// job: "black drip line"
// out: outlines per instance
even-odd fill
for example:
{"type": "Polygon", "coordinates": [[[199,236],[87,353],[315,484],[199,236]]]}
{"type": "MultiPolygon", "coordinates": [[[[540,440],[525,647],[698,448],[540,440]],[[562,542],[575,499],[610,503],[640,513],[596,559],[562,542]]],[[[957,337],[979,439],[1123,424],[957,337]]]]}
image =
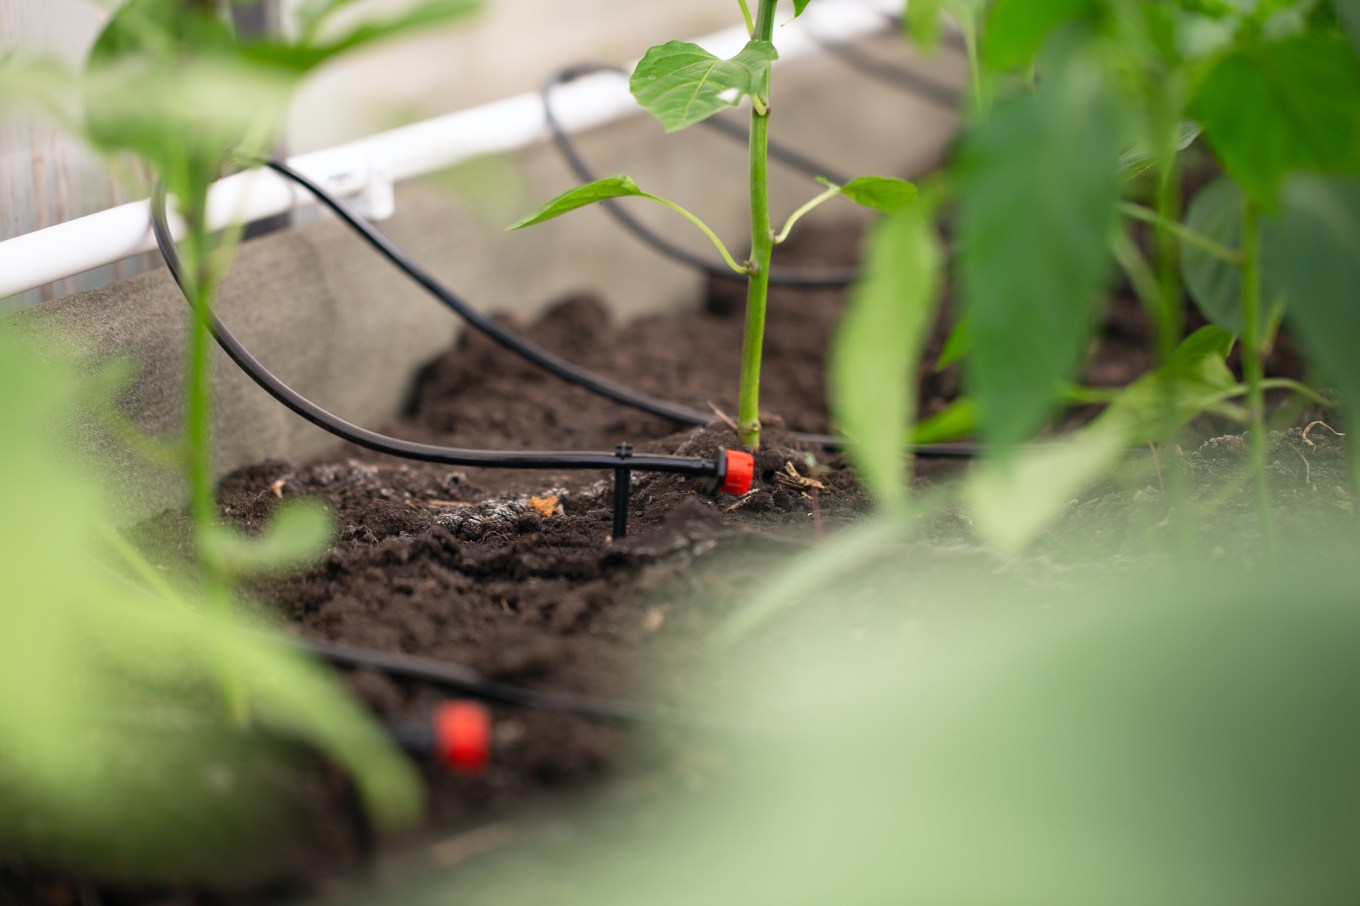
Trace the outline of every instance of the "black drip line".
{"type": "MultiPolygon", "coordinates": [[[[859,51],[850,42],[830,40],[818,34],[814,27],[805,30],[812,41],[829,55],[864,75],[920,98],[938,107],[952,111],[957,110],[962,98],[958,90],[917,72],[876,59],[859,51]]],[[[955,32],[947,32],[942,42],[956,51],[966,52],[966,47],[955,32]]],[[[900,17],[884,15],[898,29],[904,29],[904,23],[900,17]]]]}
{"type": "MultiPolygon", "coordinates": [[[[353,208],[281,160],[265,160],[264,165],[304,188],[387,260],[461,318],[501,346],[563,380],[621,404],[686,425],[705,427],[714,419],[711,413],[644,394],[590,372],[527,340],[477,310],[416,263],[353,208]]],[[[975,443],[955,443],[904,447],[904,451],[922,458],[945,459],[974,459],[982,453],[975,443]]],[[[830,434],[793,432],[800,441],[829,450],[844,449],[847,440],[830,434]]],[[[697,462],[677,457],[636,456],[629,460],[629,467],[641,471],[686,471],[690,474],[707,474],[700,469],[692,473],[678,468],[658,469],[646,464],[658,460],[697,462]]],[[[593,462],[578,468],[618,468],[617,458],[605,466],[593,462]]],[[[408,454],[372,445],[370,448],[402,457],[408,454]]],[[[329,431],[325,423],[293,409],[329,431]]],[[[535,468],[531,465],[504,464],[509,467],[535,468]]],[[[152,207],[164,212],[164,201],[152,207]]],[[[612,454],[570,454],[608,457],[612,454]]],[[[251,358],[247,359],[262,371],[263,367],[251,358]]],[[[501,456],[534,454],[495,454],[501,456]]]]}
{"type": "MultiPolygon", "coordinates": [[[[208,325],[215,340],[237,366],[272,397],[294,413],[335,436],[368,449],[401,458],[449,465],[496,468],[619,471],[625,462],[627,470],[669,473],[713,480],[719,486],[725,477],[727,459],[724,452],[716,459],[658,454],[633,454],[630,446],[622,445],[614,452],[518,451],[495,451],[441,446],[398,439],[354,425],[296,392],[257,359],[214,312],[208,325]]],[[[152,202],[153,229],[161,255],[182,293],[189,298],[182,271],[182,264],[168,224],[164,183],[157,185],[152,202]]],[[[402,253],[374,231],[370,239],[405,271],[442,298],[457,299],[406,260],[402,253]]],[[[614,537],[624,537],[626,530],[628,482],[615,482],[615,494],[625,495],[622,504],[615,502],[614,537]]],[[[479,313],[473,326],[483,323],[496,327],[492,337],[504,332],[479,313]]],[[[543,350],[538,350],[546,357],[561,362],[543,350]]],[[[459,309],[468,308],[459,301],[459,309]]]]}

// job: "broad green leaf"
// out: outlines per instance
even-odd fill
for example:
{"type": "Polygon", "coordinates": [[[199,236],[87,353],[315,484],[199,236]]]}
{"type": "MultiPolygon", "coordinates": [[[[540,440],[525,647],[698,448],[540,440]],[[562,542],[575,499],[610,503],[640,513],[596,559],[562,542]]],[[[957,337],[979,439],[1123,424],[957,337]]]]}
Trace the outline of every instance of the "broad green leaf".
{"type": "Polygon", "coordinates": [[[982,47],[982,54],[988,65],[996,69],[1011,69],[1027,65],[1032,61],[1049,35],[1059,26],[1065,22],[1089,15],[1097,9],[1096,0],[999,0],[993,6],[987,21],[982,47]]]}
{"type": "Polygon", "coordinates": [[[794,0],[795,18],[801,15],[812,0],[794,0]]]}
{"type": "Polygon", "coordinates": [[[936,309],[942,255],[935,231],[932,206],[922,200],[877,224],[869,240],[865,277],[853,291],[850,304],[836,335],[830,355],[829,378],[833,413],[852,441],[850,456],[865,483],[882,507],[895,508],[906,502],[907,482],[901,444],[914,420],[916,403],[916,371],[922,346],[936,309]]]}
{"type": "Polygon", "coordinates": [[[701,121],[727,107],[736,106],[744,96],[758,94],[771,64],[778,56],[773,43],[754,39],[736,56],[729,60],[722,60],[695,44],[675,41],[651,48],[639,63],[630,80],[630,90],[638,102],[663,124],[667,132],[674,132],[701,121]]]}
{"type": "Polygon", "coordinates": [[[855,203],[885,213],[895,213],[906,209],[916,200],[918,192],[916,185],[905,180],[894,178],[875,176],[855,178],[839,188],[841,195],[855,203]]]}
{"type": "Polygon", "coordinates": [[[1318,369],[1336,383],[1352,431],[1360,422],[1360,299],[1357,295],[1360,279],[1360,180],[1299,176],[1285,184],[1271,265],[1289,298],[1288,322],[1318,369]]]}
{"type": "Polygon", "coordinates": [[[328,510],[317,501],[298,499],[280,505],[265,531],[258,537],[249,537],[225,526],[218,526],[201,541],[207,555],[228,572],[244,576],[259,575],[296,570],[314,562],[328,547],[334,532],[334,519],[328,510]]]}
{"type": "Polygon", "coordinates": [[[507,228],[512,231],[541,223],[582,207],[612,198],[646,195],[631,178],[625,175],[619,175],[574,188],[551,200],[529,215],[507,228]]]}
{"type": "MultiPolygon", "coordinates": [[[[1242,329],[1241,267],[1213,255],[1188,241],[1181,245],[1181,269],[1188,291],[1202,313],[1212,322],[1240,337],[1242,329]]],[[[1187,226],[1231,249],[1240,249],[1243,242],[1243,225],[1247,201],[1240,187],[1228,177],[1219,177],[1195,195],[1187,213],[1187,226]]],[[[1285,302],[1271,269],[1264,267],[1262,275],[1262,293],[1271,321],[1277,320],[1285,302]]],[[[1275,242],[1273,221],[1267,220],[1262,223],[1262,246],[1267,249],[1275,242]]]]}
{"type": "Polygon", "coordinates": [[[1305,36],[1282,42],[1262,44],[1230,54],[1218,62],[1201,85],[1192,109],[1205,128],[1206,137],[1230,173],[1254,199],[1269,209],[1274,207],[1278,185],[1288,172],[1298,170],[1327,173],[1350,173],[1360,171],[1360,109],[1354,100],[1360,96],[1360,67],[1354,49],[1338,36],[1305,36]]]}
{"type": "Polygon", "coordinates": [[[1119,190],[1120,103],[1105,81],[1103,66],[1090,47],[1080,45],[1055,61],[1037,94],[1004,100],[966,136],[963,152],[960,206],[960,238],[962,313],[969,320],[971,354],[966,361],[971,393],[978,399],[984,437],[1001,452],[1033,435],[1051,415],[1063,384],[1071,379],[1085,352],[1109,269],[1106,241],[1114,219],[1119,190]]]}

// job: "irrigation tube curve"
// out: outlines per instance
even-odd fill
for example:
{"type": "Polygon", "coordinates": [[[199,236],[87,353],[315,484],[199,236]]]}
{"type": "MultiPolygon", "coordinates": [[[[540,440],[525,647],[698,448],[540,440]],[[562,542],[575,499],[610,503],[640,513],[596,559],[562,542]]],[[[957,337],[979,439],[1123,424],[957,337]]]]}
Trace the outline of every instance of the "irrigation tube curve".
{"type": "MultiPolygon", "coordinates": [[[[684,424],[703,427],[712,420],[712,415],[690,407],[649,396],[604,378],[569,362],[519,336],[475,309],[417,264],[361,215],[287,164],[277,160],[268,160],[265,165],[305,188],[370,245],[413,281],[483,334],[507,349],[562,379],[619,403],[684,424]]],[[[923,458],[946,459],[973,459],[982,454],[978,445],[967,443],[904,446],[904,451],[923,458]]],[[[834,450],[845,448],[847,440],[830,434],[794,432],[797,438],[808,444],[834,450]]],[[[160,217],[164,212],[164,199],[152,207],[160,217]]]]}
{"type": "MultiPolygon", "coordinates": [[[[626,534],[626,522],[620,525],[619,514],[626,520],[629,472],[636,471],[667,473],[710,479],[727,491],[745,493],[750,483],[749,454],[725,450],[715,459],[656,454],[633,454],[631,447],[623,443],[613,452],[517,451],[496,451],[449,447],[402,440],[354,425],[296,392],[261,364],[214,312],[209,326],[216,342],[254,382],[291,411],[333,435],[366,448],[405,459],[461,466],[526,469],[610,470],[615,474],[615,537],[626,534]],[[745,488],[737,486],[744,477],[745,488]]],[[[152,198],[153,227],[162,257],[187,301],[189,296],[182,271],[182,264],[169,228],[165,185],[158,184],[152,198]]]]}

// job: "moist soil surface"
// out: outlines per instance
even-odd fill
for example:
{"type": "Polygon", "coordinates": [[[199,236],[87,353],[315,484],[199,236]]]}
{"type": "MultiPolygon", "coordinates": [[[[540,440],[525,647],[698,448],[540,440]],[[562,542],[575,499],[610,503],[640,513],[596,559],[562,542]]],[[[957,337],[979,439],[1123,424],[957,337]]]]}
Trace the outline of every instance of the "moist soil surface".
{"type": "MultiPolygon", "coordinates": [[[[222,516],[248,531],[259,531],[282,500],[305,495],[324,500],[337,516],[338,536],[322,562],[299,576],[254,582],[247,590],[260,609],[310,639],[433,658],[473,668],[488,678],[529,688],[636,701],[674,701],[722,681],[703,672],[705,634],[788,555],[811,546],[868,511],[869,503],[839,456],[799,444],[789,431],[829,431],[822,361],[846,292],[775,289],[771,297],[762,397],[768,431],[757,461],[755,491],[741,498],[710,493],[695,480],[635,473],[627,538],[611,539],[612,478],[602,473],[485,470],[407,463],[349,447],[311,464],[268,460],[228,475],[219,489],[222,516]]],[[[639,451],[711,456],[737,440],[719,413],[734,413],[745,287],[718,280],[693,311],[617,324],[598,298],[561,299],[533,324],[511,323],[533,341],[612,380],[716,414],[709,427],[688,428],[626,408],[559,381],[471,331],[428,367],[412,394],[407,414],[388,432],[412,440],[488,449],[610,450],[625,440],[639,451]]],[[[477,829],[533,814],[565,796],[594,795],[605,778],[646,775],[665,781],[683,776],[686,748],[678,734],[624,727],[569,715],[495,706],[495,763],[481,778],[454,777],[429,769],[429,817],[423,834],[394,844],[402,852],[427,849],[437,863],[452,850],[426,844],[477,829]]],[[[351,872],[362,862],[356,846],[336,842],[334,830],[318,834],[317,851],[275,868],[271,886],[225,893],[102,889],[103,902],[274,903],[282,882],[290,892],[351,872]]],[[[1125,385],[1151,366],[1151,340],[1139,306],[1117,291],[1086,370],[1089,385],[1125,385]]],[[[396,722],[425,714],[440,694],[372,672],[353,672],[349,684],[381,719],[396,722]]],[[[807,267],[853,263],[860,239],[852,229],[805,233],[780,252],[807,267]]],[[[930,367],[943,347],[950,319],[947,305],[921,368],[921,412],[937,413],[960,393],[958,366],[937,373],[930,367]]],[[[187,518],[170,512],[138,531],[138,538],[167,569],[188,561],[187,518]]],[[[0,874],[0,902],[79,902],[79,887],[0,874]]],[[[920,460],[917,481],[925,484],[962,467],[955,463],[920,460]]],[[[1298,362],[1285,343],[1270,370],[1297,377],[1298,362]]],[[[937,531],[960,538],[963,529],[945,524],[937,531]]],[[[1086,416],[1077,411],[1064,417],[1064,427],[1086,416]]]]}

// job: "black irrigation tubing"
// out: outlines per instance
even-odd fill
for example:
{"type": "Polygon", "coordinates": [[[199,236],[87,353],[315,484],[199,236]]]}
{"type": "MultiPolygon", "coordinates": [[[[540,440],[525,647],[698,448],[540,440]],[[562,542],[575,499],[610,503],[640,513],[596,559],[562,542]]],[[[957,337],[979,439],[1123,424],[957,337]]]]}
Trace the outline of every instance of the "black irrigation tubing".
{"type": "MultiPolygon", "coordinates": [[[[461,466],[527,469],[607,470],[614,473],[616,498],[614,532],[616,538],[626,533],[627,502],[630,471],[660,472],[714,480],[715,485],[722,485],[728,476],[728,464],[736,458],[749,459],[749,455],[723,450],[717,459],[656,454],[634,454],[630,445],[620,444],[614,452],[519,451],[496,451],[449,447],[402,440],[354,425],[297,393],[260,363],[214,312],[209,323],[213,337],[238,367],[277,401],[306,420],[340,438],[375,451],[405,459],[461,466]]],[[[161,255],[184,296],[189,298],[182,271],[182,264],[169,227],[165,185],[158,182],[152,201],[153,229],[161,255]]],[[[406,259],[397,249],[374,231],[387,254],[400,262],[406,259]]],[[[455,298],[422,272],[426,288],[438,288],[444,296],[455,298]]],[[[579,370],[567,365],[573,373],[579,370]]]]}
{"type": "MultiPolygon", "coordinates": [[[[627,76],[624,71],[610,64],[586,63],[564,68],[549,77],[540,92],[546,121],[554,143],[577,178],[586,184],[601,178],[588,164],[558,119],[552,103],[553,88],[601,71],[627,76]]],[[[605,211],[628,231],[661,254],[715,279],[738,281],[747,279],[725,265],[682,247],[648,226],[630,213],[615,199],[600,202],[605,211]]],[[[789,274],[776,269],[771,271],[769,281],[772,286],[809,290],[844,287],[854,282],[856,271],[848,270],[819,274],[789,274]]],[[[847,183],[850,178],[822,165],[813,159],[787,146],[771,140],[770,157],[810,176],[822,176],[839,184],[847,183]]],[[[748,137],[747,126],[712,116],[700,124],[744,143],[748,137]]]]}
{"type": "MultiPolygon", "coordinates": [[[[860,52],[847,42],[830,40],[818,34],[815,28],[808,28],[807,32],[813,42],[830,56],[865,75],[909,93],[946,110],[957,110],[963,96],[957,89],[939,82],[920,73],[878,60],[860,52]]],[[[957,39],[947,41],[951,47],[958,48],[957,39]]],[[[892,21],[901,27],[901,20],[888,17],[892,21]]]]}
{"type": "Polygon", "coordinates": [[[335,666],[347,669],[370,670],[392,677],[495,703],[569,714],[618,723],[674,726],[687,725],[717,728],[723,726],[717,719],[654,705],[598,698],[570,693],[530,689],[488,679],[472,668],[433,659],[282,636],[279,641],[335,666]]]}
{"type": "MultiPolygon", "coordinates": [[[[416,263],[358,213],[307,177],[281,161],[267,159],[266,166],[303,187],[398,269],[472,326],[505,348],[562,379],[619,403],[684,424],[703,427],[713,420],[711,413],[652,397],[608,380],[569,362],[515,334],[469,305],[416,263]]],[[[903,450],[922,458],[941,459],[973,459],[982,454],[977,444],[954,443],[907,447],[903,450]]],[[[808,444],[831,450],[843,449],[847,441],[834,435],[794,432],[794,436],[808,444]]],[[[159,217],[165,216],[163,198],[152,207],[159,217]]],[[[620,461],[616,450],[610,467],[617,467],[620,461]]],[[[160,243],[167,249],[173,252],[173,243],[160,243]]],[[[371,447],[400,456],[408,454],[371,447]]],[[[628,459],[629,467],[643,458],[628,459]]],[[[294,406],[276,395],[289,409],[294,406]]],[[[255,366],[264,371],[252,358],[246,358],[255,366]]],[[[312,420],[297,408],[293,410],[312,420]]],[[[242,365],[254,379],[249,367],[242,365]]],[[[313,421],[325,429],[325,423],[313,421]]]]}

